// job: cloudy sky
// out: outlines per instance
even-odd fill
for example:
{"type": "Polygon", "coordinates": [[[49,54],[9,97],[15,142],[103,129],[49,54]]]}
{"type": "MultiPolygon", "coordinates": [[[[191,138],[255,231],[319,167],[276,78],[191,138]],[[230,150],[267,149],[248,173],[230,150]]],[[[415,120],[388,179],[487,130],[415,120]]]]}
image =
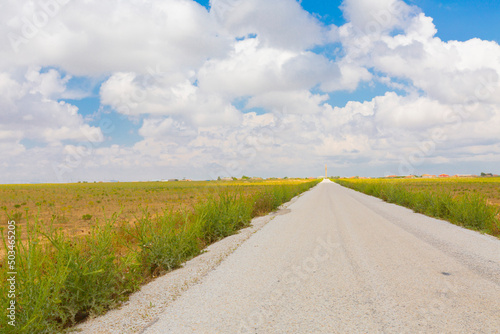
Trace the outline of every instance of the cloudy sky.
{"type": "Polygon", "coordinates": [[[328,1],[318,0],[114,0],[55,0],[27,1],[5,0],[0,5],[0,183],[97,181],[101,180],[153,180],[171,178],[214,179],[218,176],[320,176],[327,162],[330,175],[382,176],[387,174],[460,173],[500,172],[500,5],[497,1],[363,0],[328,1]]]}

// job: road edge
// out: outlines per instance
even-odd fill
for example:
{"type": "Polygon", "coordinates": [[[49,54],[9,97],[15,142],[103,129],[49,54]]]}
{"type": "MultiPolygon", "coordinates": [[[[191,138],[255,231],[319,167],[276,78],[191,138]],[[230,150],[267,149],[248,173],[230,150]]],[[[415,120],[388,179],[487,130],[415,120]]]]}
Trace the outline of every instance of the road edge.
{"type": "Polygon", "coordinates": [[[208,246],[201,254],[184,263],[182,267],[157,278],[143,286],[137,291],[130,295],[129,299],[118,308],[110,310],[105,314],[98,317],[89,319],[73,328],[70,332],[108,334],[141,333],[156,322],[160,314],[164,312],[166,308],[192,286],[197,284],[212,271],[218,267],[222,262],[254,234],[275,218],[290,211],[287,208],[303,195],[316,187],[316,185],[283,204],[275,211],[264,216],[252,218],[250,226],[240,230],[236,233],[208,246]]]}

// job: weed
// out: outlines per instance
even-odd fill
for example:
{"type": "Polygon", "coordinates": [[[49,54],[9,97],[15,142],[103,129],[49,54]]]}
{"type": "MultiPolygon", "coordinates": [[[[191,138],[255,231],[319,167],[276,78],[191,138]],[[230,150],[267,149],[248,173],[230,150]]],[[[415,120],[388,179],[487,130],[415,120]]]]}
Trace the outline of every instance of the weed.
{"type": "MultiPolygon", "coordinates": [[[[112,214],[111,219],[95,218],[95,222],[83,237],[72,236],[57,226],[67,224],[70,219],[57,212],[50,212],[51,222],[42,224],[37,215],[32,221],[27,209],[24,237],[18,233],[17,272],[17,325],[14,329],[6,323],[8,318],[0,316],[0,333],[50,333],[59,332],[81,321],[87,317],[100,314],[124,301],[130,293],[137,290],[141,283],[178,267],[185,261],[199,254],[206,245],[237,232],[241,228],[247,226],[253,216],[273,210],[299,193],[308,189],[318,182],[297,182],[284,185],[271,183],[260,185],[249,183],[243,187],[230,184],[214,187],[210,183],[204,191],[209,194],[201,204],[190,202],[179,210],[167,209],[153,216],[146,209],[133,223],[127,220],[117,221],[121,213],[112,214]]],[[[5,309],[9,302],[7,291],[7,266],[0,267],[0,306],[5,309]]],[[[130,184],[120,190],[122,197],[131,196],[126,200],[135,204],[134,190],[144,184],[130,184]]],[[[192,198],[193,189],[179,182],[184,198],[176,197],[180,201],[192,198]]],[[[57,203],[61,211],[70,211],[73,203],[57,203]]],[[[90,220],[99,213],[81,215],[83,220],[90,220]]],[[[100,186],[78,184],[75,188],[100,186]]],[[[5,237],[2,233],[4,251],[7,247],[5,237]]],[[[54,207],[53,201],[48,206],[54,207]]]]}
{"type": "Polygon", "coordinates": [[[133,236],[137,239],[140,250],[139,256],[142,267],[146,269],[147,273],[154,276],[178,268],[185,260],[197,255],[200,251],[196,235],[189,225],[185,224],[178,228],[177,227],[176,217],[167,213],[152,220],[146,212],[144,217],[136,222],[133,229],[133,236]]]}
{"type": "Polygon", "coordinates": [[[399,181],[379,179],[373,179],[371,180],[334,180],[339,184],[380,198],[385,201],[401,205],[410,208],[416,212],[439,218],[445,219],[451,222],[461,226],[499,236],[500,226],[500,222],[496,216],[499,214],[499,208],[487,204],[487,199],[477,188],[470,188],[473,190],[465,193],[460,189],[460,193],[454,195],[451,190],[455,189],[450,181],[437,182],[437,181],[430,182],[426,180],[399,181]]]}
{"type": "Polygon", "coordinates": [[[252,210],[252,206],[248,205],[244,200],[240,200],[241,195],[226,191],[219,194],[218,198],[212,197],[205,203],[197,207],[197,223],[200,227],[202,239],[209,244],[232,234],[237,230],[245,226],[250,222],[252,210]]]}

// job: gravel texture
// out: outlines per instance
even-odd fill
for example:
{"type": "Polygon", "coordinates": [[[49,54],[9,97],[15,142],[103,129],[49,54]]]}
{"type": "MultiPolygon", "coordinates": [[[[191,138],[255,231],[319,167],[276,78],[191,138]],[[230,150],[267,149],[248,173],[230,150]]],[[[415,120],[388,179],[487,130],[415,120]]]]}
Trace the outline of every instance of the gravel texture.
{"type": "Polygon", "coordinates": [[[91,333],[130,333],[149,322],[143,333],[151,334],[158,333],[500,333],[500,240],[455,226],[443,221],[427,217],[326,181],[324,181],[289,205],[286,210],[265,225],[266,217],[249,231],[234,236],[243,238],[236,242],[226,239],[212,246],[227,249],[215,256],[212,250],[204,255],[212,258],[204,260],[194,259],[183,268],[151,283],[134,296],[127,306],[130,310],[114,316],[106,316],[85,325],[91,333]],[[183,275],[184,270],[203,273],[183,275]],[[230,248],[221,245],[230,242],[230,248]]]}

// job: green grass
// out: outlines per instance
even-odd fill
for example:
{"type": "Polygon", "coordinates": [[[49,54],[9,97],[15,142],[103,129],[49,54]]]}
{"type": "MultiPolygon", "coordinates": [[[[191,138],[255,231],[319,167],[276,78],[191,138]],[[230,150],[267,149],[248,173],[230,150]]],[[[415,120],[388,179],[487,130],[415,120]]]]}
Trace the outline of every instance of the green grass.
{"type": "MultiPolygon", "coordinates": [[[[500,236],[500,223],[498,219],[499,211],[498,207],[488,204],[486,195],[476,192],[462,192],[457,195],[446,189],[440,189],[437,185],[432,189],[423,189],[415,186],[419,181],[423,183],[428,182],[424,180],[398,181],[380,179],[372,180],[348,180],[340,179],[334,181],[341,185],[382,199],[388,202],[393,203],[407,207],[417,212],[430,216],[447,220],[457,225],[493,235],[500,236]]],[[[446,180],[446,185],[449,185],[451,181],[446,180]]]]}
{"type": "Polygon", "coordinates": [[[196,224],[199,230],[199,236],[208,244],[214,242],[232,234],[239,229],[248,225],[251,219],[252,207],[246,198],[242,197],[242,194],[228,192],[224,192],[217,198],[212,198],[205,203],[198,206],[196,212],[196,224]]]}
{"type": "MultiPolygon", "coordinates": [[[[63,332],[89,316],[99,315],[118,305],[143,284],[160,275],[179,267],[182,263],[197,255],[209,244],[237,232],[241,228],[249,225],[251,218],[273,210],[286,201],[315,185],[318,181],[303,183],[265,185],[257,191],[247,192],[247,185],[229,186],[213,192],[203,202],[197,202],[191,210],[166,210],[161,214],[150,215],[147,209],[134,222],[118,221],[118,213],[103,221],[96,221],[85,236],[72,236],[51,224],[42,223],[37,217],[26,216],[26,226],[16,232],[16,238],[25,242],[17,242],[16,272],[16,327],[9,326],[5,311],[9,302],[7,280],[9,271],[5,262],[0,270],[0,303],[2,311],[0,318],[0,333],[54,333],[63,332]],[[24,237],[18,233],[27,233],[24,237]]],[[[8,241],[3,234],[3,243],[6,251],[8,241]]]]}

